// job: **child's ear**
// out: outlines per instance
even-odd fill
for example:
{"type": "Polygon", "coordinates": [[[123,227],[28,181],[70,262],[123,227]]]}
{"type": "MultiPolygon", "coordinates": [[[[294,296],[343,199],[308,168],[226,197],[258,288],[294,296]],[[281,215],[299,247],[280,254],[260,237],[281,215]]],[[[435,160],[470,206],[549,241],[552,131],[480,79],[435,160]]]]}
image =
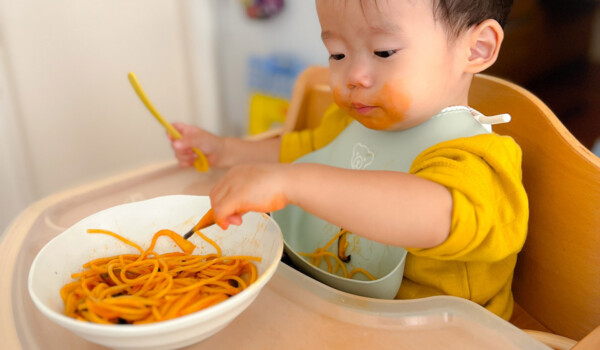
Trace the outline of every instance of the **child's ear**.
{"type": "Polygon", "coordinates": [[[504,36],[503,29],[497,21],[492,19],[488,19],[477,25],[469,30],[469,45],[470,55],[467,62],[466,71],[473,74],[481,72],[491,66],[497,59],[504,36]]]}

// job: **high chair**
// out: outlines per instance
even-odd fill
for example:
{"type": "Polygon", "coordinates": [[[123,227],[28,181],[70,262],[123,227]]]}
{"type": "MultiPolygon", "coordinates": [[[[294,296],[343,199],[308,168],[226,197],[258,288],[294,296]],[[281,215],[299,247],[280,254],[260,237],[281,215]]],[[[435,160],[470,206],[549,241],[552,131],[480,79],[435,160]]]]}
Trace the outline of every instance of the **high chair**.
{"type": "MultiPolygon", "coordinates": [[[[470,105],[486,115],[509,113],[512,117],[511,123],[494,125],[494,133],[513,136],[523,150],[523,181],[529,198],[530,212],[528,235],[524,248],[519,254],[512,288],[516,304],[511,322],[555,349],[594,349],[600,349],[600,209],[600,160],[577,141],[543,102],[526,90],[508,81],[485,75],[475,75],[469,97],[470,105]]],[[[311,66],[298,77],[284,125],[277,133],[316,127],[324,111],[333,101],[328,84],[328,67],[311,66]]]]}

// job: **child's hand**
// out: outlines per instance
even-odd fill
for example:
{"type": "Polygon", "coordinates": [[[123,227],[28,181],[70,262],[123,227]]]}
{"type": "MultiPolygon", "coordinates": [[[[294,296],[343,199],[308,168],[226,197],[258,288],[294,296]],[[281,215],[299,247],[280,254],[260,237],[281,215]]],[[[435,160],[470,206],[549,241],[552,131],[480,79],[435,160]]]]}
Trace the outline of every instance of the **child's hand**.
{"type": "Polygon", "coordinates": [[[174,151],[180,167],[188,167],[192,166],[196,158],[196,154],[192,150],[193,146],[205,154],[208,161],[211,166],[218,166],[224,147],[224,139],[197,127],[182,123],[173,123],[173,126],[181,133],[182,138],[175,140],[169,135],[171,141],[171,145],[174,151]]]}
{"type": "Polygon", "coordinates": [[[286,195],[286,186],[289,164],[258,163],[258,164],[239,165],[233,168],[220,179],[210,192],[211,203],[217,223],[225,230],[230,224],[239,225],[242,221],[241,216],[248,211],[269,212],[284,208],[288,202],[286,195]]]}

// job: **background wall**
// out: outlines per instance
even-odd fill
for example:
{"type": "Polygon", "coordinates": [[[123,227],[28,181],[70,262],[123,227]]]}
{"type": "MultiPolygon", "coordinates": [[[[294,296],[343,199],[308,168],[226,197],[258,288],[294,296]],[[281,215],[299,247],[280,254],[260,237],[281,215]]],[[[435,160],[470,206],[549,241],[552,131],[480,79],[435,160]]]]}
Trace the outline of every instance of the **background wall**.
{"type": "Polygon", "coordinates": [[[172,154],[164,131],[140,102],[128,82],[127,72],[134,71],[155,106],[168,119],[202,124],[211,131],[220,131],[214,63],[213,4],[210,0],[178,1],[144,0],[59,0],[47,1],[25,0],[6,0],[0,2],[0,124],[1,167],[0,178],[0,234],[12,218],[29,203],[56,192],[151,163],[171,159],[172,154]],[[199,82],[195,80],[201,71],[207,71],[199,82]]]}
{"type": "Polygon", "coordinates": [[[592,35],[590,55],[590,60],[595,63],[600,63],[600,7],[597,7],[594,13],[594,17],[592,31],[592,35]]]}
{"type": "Polygon", "coordinates": [[[274,54],[292,56],[307,65],[317,64],[322,65],[328,65],[328,54],[321,40],[321,30],[318,20],[314,0],[286,0],[282,12],[268,19],[251,19],[246,16],[244,7],[240,0],[219,0],[217,9],[218,13],[218,61],[223,113],[226,121],[226,134],[240,136],[246,134],[248,107],[248,59],[253,56],[266,56],[274,54]]]}
{"type": "Polygon", "coordinates": [[[545,102],[567,128],[586,148],[593,149],[600,138],[600,5],[598,0],[520,0],[515,2],[506,26],[505,37],[498,61],[487,72],[516,82],[536,95],[545,102]]]}

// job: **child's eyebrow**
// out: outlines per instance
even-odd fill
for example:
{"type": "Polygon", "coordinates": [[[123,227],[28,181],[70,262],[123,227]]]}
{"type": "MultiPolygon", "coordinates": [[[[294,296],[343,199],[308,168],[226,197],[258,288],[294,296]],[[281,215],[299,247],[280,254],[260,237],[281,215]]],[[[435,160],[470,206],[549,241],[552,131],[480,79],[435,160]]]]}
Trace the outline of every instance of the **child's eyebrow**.
{"type": "MultiPolygon", "coordinates": [[[[374,25],[369,26],[369,28],[373,33],[378,34],[394,34],[402,31],[400,26],[394,23],[388,23],[385,23],[374,25]]],[[[326,30],[321,33],[321,39],[326,40],[331,38],[335,36],[334,32],[326,30]]]]}
{"type": "Polygon", "coordinates": [[[375,33],[378,34],[392,34],[397,33],[401,31],[401,27],[395,23],[385,22],[383,23],[369,26],[370,30],[375,33]]]}
{"type": "MultiPolygon", "coordinates": [[[[395,34],[402,31],[401,27],[395,23],[381,23],[383,24],[372,25],[368,26],[370,31],[375,34],[395,34]]],[[[326,40],[336,36],[334,32],[328,30],[324,30],[326,31],[321,32],[321,40],[326,40]]]]}

